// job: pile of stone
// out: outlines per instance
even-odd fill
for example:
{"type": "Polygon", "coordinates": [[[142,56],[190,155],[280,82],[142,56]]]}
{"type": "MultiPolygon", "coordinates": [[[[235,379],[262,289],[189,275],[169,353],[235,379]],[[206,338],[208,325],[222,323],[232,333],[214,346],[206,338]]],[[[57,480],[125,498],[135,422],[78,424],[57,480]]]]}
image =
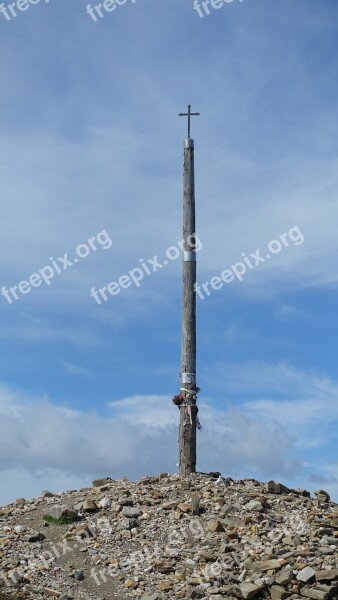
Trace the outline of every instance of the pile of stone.
{"type": "Polygon", "coordinates": [[[338,600],[338,507],[324,490],[316,491],[313,499],[306,490],[291,490],[277,482],[260,483],[252,479],[234,481],[217,473],[183,476],[164,474],[132,482],[125,479],[117,481],[107,478],[94,481],[93,487],[54,495],[47,491],[35,500],[18,499],[15,503],[0,509],[0,598],[58,598],[62,600],[117,600],[137,598],[141,600],[206,599],[338,600]]]}

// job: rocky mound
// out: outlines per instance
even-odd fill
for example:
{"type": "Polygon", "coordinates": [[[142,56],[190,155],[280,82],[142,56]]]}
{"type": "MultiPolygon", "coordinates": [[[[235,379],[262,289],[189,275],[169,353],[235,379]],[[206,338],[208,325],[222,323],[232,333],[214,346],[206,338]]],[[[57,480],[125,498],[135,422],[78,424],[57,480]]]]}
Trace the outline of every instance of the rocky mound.
{"type": "Polygon", "coordinates": [[[45,598],[102,600],[138,598],[142,600],[190,599],[245,599],[300,600],[305,598],[317,600],[338,599],[338,507],[323,490],[315,493],[314,499],[305,490],[291,490],[275,482],[263,484],[251,479],[237,481],[222,478],[216,472],[185,477],[163,474],[158,477],[148,477],[136,482],[124,480],[115,481],[108,478],[93,482],[93,488],[71,491],[55,495],[45,491],[40,498],[28,501],[19,498],[16,503],[0,509],[0,598],[45,598]]]}

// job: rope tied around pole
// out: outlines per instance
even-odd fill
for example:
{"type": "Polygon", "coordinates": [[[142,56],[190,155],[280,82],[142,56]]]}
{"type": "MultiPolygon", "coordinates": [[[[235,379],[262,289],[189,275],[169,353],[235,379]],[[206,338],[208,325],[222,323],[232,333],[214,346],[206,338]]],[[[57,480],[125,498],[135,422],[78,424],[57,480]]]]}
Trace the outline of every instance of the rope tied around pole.
{"type": "MultiPolygon", "coordinates": [[[[195,389],[181,387],[180,393],[172,398],[172,402],[179,408],[187,409],[189,417],[190,425],[192,425],[192,407],[195,407],[196,411],[196,425],[197,429],[202,430],[202,426],[197,415],[199,409],[196,403],[197,398],[197,394],[202,390],[194,385],[195,389]]],[[[188,424],[188,421],[184,421],[185,429],[188,424]]]]}

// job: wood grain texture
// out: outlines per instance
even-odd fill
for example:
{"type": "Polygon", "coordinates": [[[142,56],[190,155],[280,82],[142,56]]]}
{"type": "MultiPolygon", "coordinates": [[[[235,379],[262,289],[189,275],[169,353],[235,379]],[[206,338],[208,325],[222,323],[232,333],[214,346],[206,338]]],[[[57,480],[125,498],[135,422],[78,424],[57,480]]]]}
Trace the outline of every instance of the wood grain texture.
{"type": "MultiPolygon", "coordinates": [[[[196,374],[196,298],[194,286],[196,279],[196,261],[183,261],[182,302],[182,334],[181,357],[181,388],[187,387],[182,378],[182,373],[196,374]]],[[[181,406],[180,411],[179,448],[179,459],[180,473],[186,475],[196,471],[196,405],[194,401],[192,406],[181,406]]],[[[195,231],[195,196],[194,173],[194,147],[184,149],[184,182],[183,205],[183,228],[184,250],[189,251],[194,249],[193,243],[195,231]]],[[[196,390],[196,384],[192,387],[196,390]]]]}

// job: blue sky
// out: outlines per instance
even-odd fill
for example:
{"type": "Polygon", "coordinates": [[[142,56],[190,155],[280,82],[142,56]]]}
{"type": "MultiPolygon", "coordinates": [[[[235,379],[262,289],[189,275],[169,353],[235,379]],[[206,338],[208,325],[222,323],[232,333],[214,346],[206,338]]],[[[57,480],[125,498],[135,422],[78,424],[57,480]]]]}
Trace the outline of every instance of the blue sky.
{"type": "Polygon", "coordinates": [[[338,501],[338,473],[337,262],[338,175],[337,72],[338,6],[335,0],[236,0],[200,19],[191,0],[129,0],[95,23],[86,12],[87,0],[42,0],[9,21],[0,13],[1,81],[0,103],[1,285],[9,289],[66,253],[73,259],[76,247],[104,230],[111,241],[109,249],[99,245],[77,264],[10,303],[0,295],[1,332],[0,409],[0,503],[39,494],[44,487],[56,490],[83,486],[99,475],[139,477],[146,474],[176,470],[178,413],[170,398],[178,392],[180,360],[181,260],[176,260],[99,306],[90,295],[91,287],[100,288],[156,255],[163,260],[167,248],[181,240],[182,194],[182,153],[185,123],[178,115],[189,103],[202,114],[192,124],[196,153],[197,231],[203,247],[198,254],[198,282],[202,284],[258,249],[265,254],[269,242],[297,227],[304,241],[290,244],[234,282],[198,302],[198,382],[202,390],[199,402],[203,429],[198,436],[198,469],[219,471],[228,476],[279,480],[292,487],[325,488],[338,501]]]}

